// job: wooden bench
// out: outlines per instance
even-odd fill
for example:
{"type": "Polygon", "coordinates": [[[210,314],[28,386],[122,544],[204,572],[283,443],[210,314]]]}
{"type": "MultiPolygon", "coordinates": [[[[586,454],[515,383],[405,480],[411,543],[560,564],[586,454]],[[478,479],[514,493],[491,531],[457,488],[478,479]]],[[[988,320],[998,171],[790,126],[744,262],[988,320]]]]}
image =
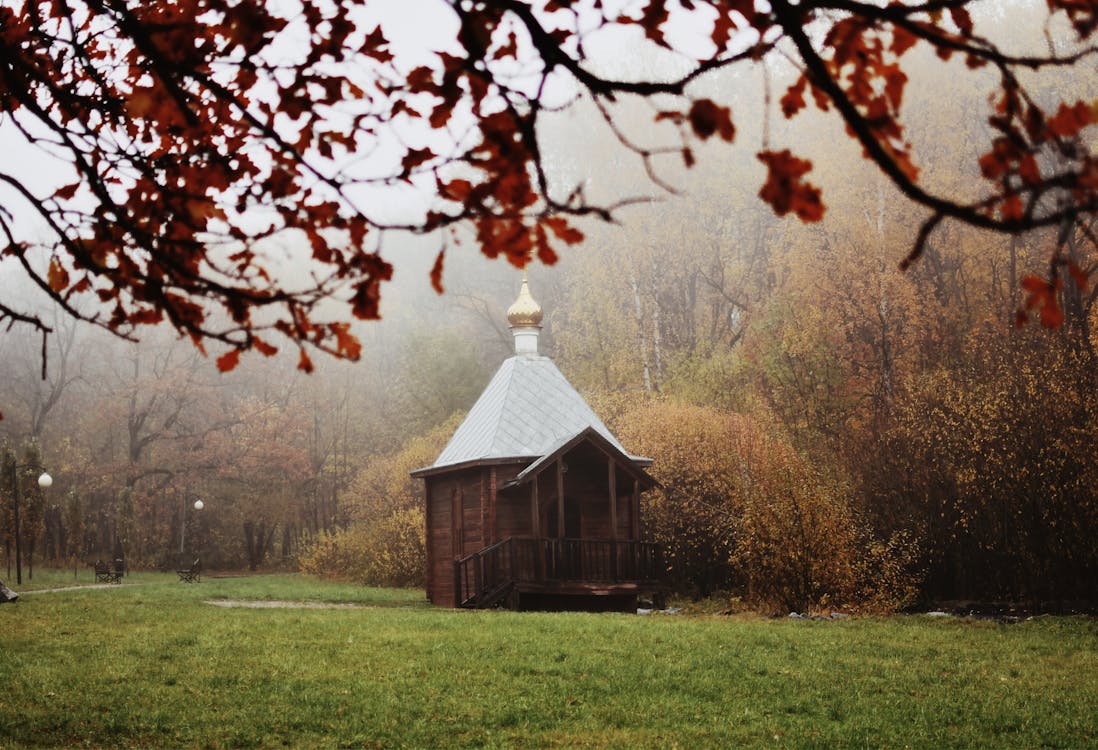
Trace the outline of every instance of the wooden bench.
{"type": "Polygon", "coordinates": [[[200,559],[196,558],[189,568],[181,569],[177,571],[177,573],[181,582],[189,583],[200,582],[201,567],[200,566],[200,559]]]}
{"type": "Polygon", "coordinates": [[[124,565],[123,560],[116,560],[113,567],[107,563],[97,559],[94,565],[95,579],[97,583],[120,584],[123,573],[124,565]]]}

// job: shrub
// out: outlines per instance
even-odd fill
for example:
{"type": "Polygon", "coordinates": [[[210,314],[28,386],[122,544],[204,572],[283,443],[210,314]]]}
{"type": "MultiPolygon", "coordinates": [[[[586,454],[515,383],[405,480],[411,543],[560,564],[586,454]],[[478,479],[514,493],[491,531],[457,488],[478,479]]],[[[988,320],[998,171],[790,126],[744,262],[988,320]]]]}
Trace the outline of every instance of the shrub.
{"type": "Polygon", "coordinates": [[[374,523],[362,523],[320,538],[301,555],[299,563],[303,572],[324,576],[344,577],[366,585],[411,587],[423,585],[425,572],[425,523],[423,511],[417,507],[397,510],[374,523]]]}
{"type": "Polygon", "coordinates": [[[915,595],[918,580],[910,573],[917,550],[911,535],[899,534],[885,541],[878,539],[852,508],[845,483],[826,475],[795,450],[766,419],[697,406],[670,402],[648,402],[623,413],[618,429],[625,445],[654,459],[652,473],[662,488],[646,496],[646,532],[664,546],[671,584],[681,592],[704,597],[721,588],[741,589],[747,602],[757,607],[800,611],[837,606],[888,610],[905,604],[915,595]]]}

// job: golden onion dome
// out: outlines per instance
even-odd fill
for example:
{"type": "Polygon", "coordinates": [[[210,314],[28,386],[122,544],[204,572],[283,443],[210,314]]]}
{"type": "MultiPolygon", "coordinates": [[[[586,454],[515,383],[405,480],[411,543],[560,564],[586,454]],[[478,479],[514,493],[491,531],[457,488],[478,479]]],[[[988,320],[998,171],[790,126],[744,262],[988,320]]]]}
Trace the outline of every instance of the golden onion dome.
{"type": "Polygon", "coordinates": [[[532,296],[529,291],[527,279],[524,273],[521,289],[517,298],[507,311],[507,318],[511,327],[540,327],[544,314],[542,308],[532,296]]]}

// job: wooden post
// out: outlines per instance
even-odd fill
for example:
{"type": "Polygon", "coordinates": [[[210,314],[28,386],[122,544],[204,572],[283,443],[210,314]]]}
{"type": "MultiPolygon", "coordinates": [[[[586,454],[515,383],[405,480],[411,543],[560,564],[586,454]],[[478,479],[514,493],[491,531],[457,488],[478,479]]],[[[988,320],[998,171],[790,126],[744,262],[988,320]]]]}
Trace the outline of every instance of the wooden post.
{"type": "Polygon", "coordinates": [[[540,473],[532,477],[531,496],[532,532],[534,540],[532,545],[533,555],[533,574],[536,581],[542,581],[545,577],[544,547],[540,541],[542,533],[540,525],[540,508],[539,493],[540,473]]]}
{"type": "Polygon", "coordinates": [[[462,605],[462,567],[459,561],[455,560],[453,563],[454,569],[454,607],[457,608],[462,605]]]}
{"type": "Polygon", "coordinates": [[[640,533],[639,515],[640,503],[640,494],[639,481],[634,478],[632,495],[631,520],[631,535],[633,540],[638,540],[640,533]]]}
{"type": "Polygon", "coordinates": [[[556,463],[557,504],[557,539],[564,539],[565,532],[564,493],[564,482],[563,459],[558,459],[556,463]]]}
{"type": "Polygon", "coordinates": [[[617,503],[616,472],[615,464],[612,458],[608,458],[608,486],[610,506],[611,539],[616,541],[618,538],[617,503]]]}
{"type": "Polygon", "coordinates": [[[611,580],[615,581],[619,580],[618,571],[618,543],[617,499],[616,476],[616,467],[613,459],[608,457],[608,490],[610,505],[610,523],[611,527],[610,558],[611,580]]]}
{"type": "Polygon", "coordinates": [[[475,603],[479,607],[481,603],[481,597],[483,589],[483,580],[482,575],[484,558],[478,555],[472,560],[474,576],[473,598],[475,603]]]}
{"type": "Polygon", "coordinates": [[[508,578],[513,582],[517,580],[517,571],[515,563],[514,538],[510,536],[507,540],[508,575],[508,578]]]}
{"type": "Polygon", "coordinates": [[[538,486],[539,478],[536,474],[531,481],[531,496],[530,500],[531,508],[531,536],[536,539],[541,536],[540,525],[540,519],[538,495],[538,486]]]}

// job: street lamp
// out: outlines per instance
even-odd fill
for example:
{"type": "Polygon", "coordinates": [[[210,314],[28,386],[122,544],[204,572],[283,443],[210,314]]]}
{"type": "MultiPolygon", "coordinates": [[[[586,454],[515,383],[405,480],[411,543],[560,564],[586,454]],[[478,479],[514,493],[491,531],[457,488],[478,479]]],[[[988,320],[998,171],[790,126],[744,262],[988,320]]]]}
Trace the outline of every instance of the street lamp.
{"type": "MultiPolygon", "coordinates": [[[[180,553],[181,559],[184,554],[185,550],[186,511],[187,502],[185,496],[182,507],[180,553]]],[[[201,511],[204,507],[203,500],[199,499],[193,503],[193,508],[197,511],[201,511]]]]}
{"type": "MultiPolygon", "coordinates": [[[[13,511],[15,531],[16,568],[17,576],[17,585],[21,585],[21,544],[20,513],[21,495],[18,477],[18,469],[29,468],[33,464],[20,464],[13,462],[11,472],[14,506],[13,511]]],[[[54,479],[44,470],[38,479],[38,484],[43,490],[51,487],[54,479]]]]}

